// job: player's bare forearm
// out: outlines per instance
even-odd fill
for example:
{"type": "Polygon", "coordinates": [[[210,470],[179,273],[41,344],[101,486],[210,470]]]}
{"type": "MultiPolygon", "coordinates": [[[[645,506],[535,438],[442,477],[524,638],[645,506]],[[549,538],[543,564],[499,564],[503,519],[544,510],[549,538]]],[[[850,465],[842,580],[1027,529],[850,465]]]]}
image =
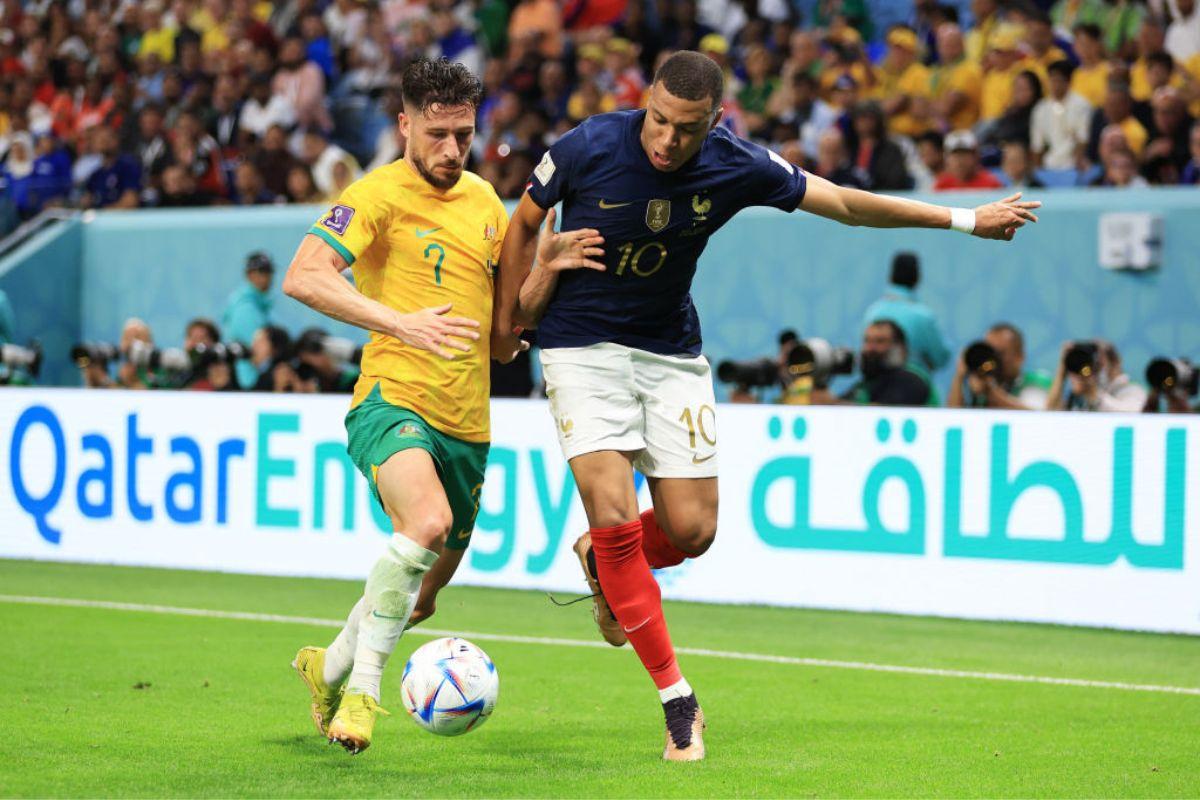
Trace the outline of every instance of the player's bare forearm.
{"type": "MultiPolygon", "coordinates": [[[[816,175],[808,174],[805,194],[800,204],[801,209],[848,225],[881,228],[912,228],[949,229],[955,216],[951,208],[905,198],[876,194],[856,189],[838,186],[816,175]]],[[[964,230],[981,238],[1011,240],[1017,230],[1028,222],[1038,222],[1032,211],[1042,204],[1037,201],[1022,201],[1019,193],[998,201],[964,211],[972,225],[964,230]]]]}
{"type": "Polygon", "coordinates": [[[519,324],[527,328],[535,328],[540,321],[553,295],[557,285],[558,273],[548,269],[534,268],[520,289],[518,311],[519,324]]]}
{"type": "Polygon", "coordinates": [[[497,323],[508,323],[508,327],[500,330],[511,329],[513,325],[532,329],[539,318],[528,314],[521,306],[522,288],[531,274],[536,251],[538,232],[546,214],[526,193],[521,199],[510,221],[503,245],[501,260],[501,281],[497,291],[497,306],[504,306],[496,315],[497,323]]]}
{"type": "Polygon", "coordinates": [[[348,265],[343,257],[315,236],[306,235],[286,272],[282,287],[285,294],[329,317],[361,328],[396,337],[398,312],[361,294],[340,274],[348,265]]]}

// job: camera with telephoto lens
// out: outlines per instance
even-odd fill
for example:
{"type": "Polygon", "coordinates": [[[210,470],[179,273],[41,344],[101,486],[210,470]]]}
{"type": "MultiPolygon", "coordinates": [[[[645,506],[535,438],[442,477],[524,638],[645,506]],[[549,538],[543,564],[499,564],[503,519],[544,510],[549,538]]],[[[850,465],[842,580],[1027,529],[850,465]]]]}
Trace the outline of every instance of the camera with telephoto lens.
{"type": "MultiPolygon", "coordinates": [[[[783,384],[778,358],[770,357],[740,361],[728,360],[719,362],[717,366],[717,377],[721,382],[735,384],[746,388],[767,387],[783,384]]],[[[780,348],[798,341],[798,336],[793,329],[784,329],[778,336],[780,348]]]]}
{"type": "Polygon", "coordinates": [[[789,384],[801,378],[810,378],[815,387],[826,388],[832,375],[849,375],[854,369],[854,351],[848,347],[836,346],[821,338],[810,338],[797,343],[786,358],[784,371],[789,384]]]}
{"type": "Polygon", "coordinates": [[[296,341],[295,350],[297,354],[328,354],[334,361],[356,365],[361,363],[363,348],[351,340],[339,337],[330,336],[316,328],[304,331],[296,341]]]}
{"type": "Polygon", "coordinates": [[[30,379],[36,378],[40,371],[43,356],[42,349],[39,343],[35,341],[26,346],[7,344],[0,345],[0,385],[16,382],[25,382],[30,379]],[[22,379],[22,373],[26,378],[22,379]]]}
{"type": "Polygon", "coordinates": [[[120,357],[120,352],[116,345],[104,342],[82,342],[73,346],[70,351],[70,358],[79,368],[85,368],[93,364],[103,367],[120,357]]]}
{"type": "Polygon", "coordinates": [[[717,377],[721,382],[735,384],[747,387],[767,387],[776,385],[780,383],[780,376],[778,363],[775,359],[767,357],[742,361],[726,360],[719,363],[717,367],[717,377]]]}
{"type": "Polygon", "coordinates": [[[1180,392],[1187,396],[1195,396],[1200,388],[1200,373],[1190,360],[1182,358],[1172,359],[1159,357],[1150,361],[1146,369],[1146,381],[1152,389],[1165,393],[1180,392]]]}
{"type": "Polygon", "coordinates": [[[192,363],[189,354],[181,349],[175,348],[161,350],[139,339],[131,342],[127,352],[122,353],[117,345],[105,342],[83,342],[71,347],[70,356],[79,368],[83,368],[94,364],[105,368],[111,362],[122,358],[137,368],[155,371],[160,370],[175,372],[182,372],[191,369],[192,363]]]}
{"type": "Polygon", "coordinates": [[[186,353],[189,367],[197,374],[203,372],[211,365],[221,362],[232,364],[239,360],[251,358],[250,348],[239,342],[233,342],[223,343],[219,342],[212,345],[199,344],[186,353]]]}
{"type": "Polygon", "coordinates": [[[998,374],[1000,368],[999,355],[991,345],[981,340],[973,343],[965,349],[963,358],[968,371],[980,377],[998,374]]]}
{"type": "Polygon", "coordinates": [[[1086,378],[1095,376],[1099,370],[1099,363],[1100,347],[1096,342],[1080,341],[1074,343],[1067,350],[1064,356],[1063,362],[1067,372],[1086,378]]]}

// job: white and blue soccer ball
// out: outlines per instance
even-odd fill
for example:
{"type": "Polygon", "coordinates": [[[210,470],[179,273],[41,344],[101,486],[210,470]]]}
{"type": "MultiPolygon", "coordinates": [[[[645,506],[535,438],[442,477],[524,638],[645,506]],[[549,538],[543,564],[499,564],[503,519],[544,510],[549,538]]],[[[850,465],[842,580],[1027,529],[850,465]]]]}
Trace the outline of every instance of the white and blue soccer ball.
{"type": "Polygon", "coordinates": [[[467,640],[455,637],[430,641],[416,650],[405,665],[401,688],[404,706],[411,717],[418,725],[434,734],[445,736],[461,735],[482,725],[493,712],[499,693],[499,677],[494,663],[482,649],[467,640]]]}

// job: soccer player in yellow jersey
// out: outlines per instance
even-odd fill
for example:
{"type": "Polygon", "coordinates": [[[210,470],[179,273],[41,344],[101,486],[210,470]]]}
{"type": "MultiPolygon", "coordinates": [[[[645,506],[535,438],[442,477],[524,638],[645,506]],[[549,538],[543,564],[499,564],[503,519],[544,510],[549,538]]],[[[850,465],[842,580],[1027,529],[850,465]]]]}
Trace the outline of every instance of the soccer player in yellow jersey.
{"type": "MultiPolygon", "coordinates": [[[[489,354],[505,363],[525,348],[506,319],[493,326],[493,288],[508,216],[491,185],[463,168],[470,149],[482,87],[464,66],[444,61],[417,60],[405,70],[401,81],[404,107],[397,124],[407,143],[404,157],[357,180],[311,228],[288,269],[283,291],[324,314],[371,331],[347,420],[348,452],[390,518],[394,532],[386,551],[370,571],[363,595],[329,648],[303,647],[292,664],[310,689],[312,717],[321,733],[356,754],[369,746],[379,705],[381,674],[404,629],[433,615],[437,593],[452,577],[471,538],[489,450],[489,354]],[[339,274],[349,266],[354,272],[355,288],[339,274]]],[[[554,264],[559,254],[581,258],[589,232],[554,235],[545,230],[536,247],[540,263],[554,264]]]]}

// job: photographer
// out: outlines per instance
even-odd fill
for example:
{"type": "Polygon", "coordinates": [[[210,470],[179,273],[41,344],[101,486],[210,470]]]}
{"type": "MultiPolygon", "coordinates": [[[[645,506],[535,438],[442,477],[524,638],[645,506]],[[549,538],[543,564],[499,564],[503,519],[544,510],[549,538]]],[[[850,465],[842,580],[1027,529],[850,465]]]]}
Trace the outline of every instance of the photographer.
{"type": "Polygon", "coordinates": [[[982,341],[973,343],[963,350],[959,358],[947,401],[947,407],[960,408],[964,407],[1018,410],[1045,409],[1050,381],[1043,374],[1024,371],[1025,356],[1023,336],[1015,326],[1007,323],[998,323],[990,328],[982,341]]]}
{"type": "Polygon", "coordinates": [[[865,330],[859,360],[861,379],[839,398],[844,402],[862,405],[915,406],[936,405],[936,400],[928,377],[916,367],[908,363],[907,341],[903,330],[893,321],[884,319],[872,322],[865,330]]]}
{"type": "Polygon", "coordinates": [[[1162,411],[1162,400],[1166,401],[1166,413],[1192,413],[1197,410],[1191,407],[1192,400],[1200,391],[1200,372],[1189,359],[1156,357],[1146,367],[1146,381],[1150,387],[1142,411],[1146,413],[1158,413],[1162,411]]]}
{"type": "Polygon", "coordinates": [[[138,354],[145,350],[152,350],[155,345],[150,327],[142,319],[130,318],[124,324],[118,348],[122,360],[117,369],[117,377],[115,383],[109,378],[107,361],[97,368],[85,367],[85,385],[89,386],[109,388],[144,389],[158,388],[161,382],[160,376],[146,364],[140,362],[138,354]],[[89,379],[96,382],[90,384],[89,379]]]}
{"type": "Polygon", "coordinates": [[[188,323],[185,329],[185,336],[183,344],[183,349],[188,352],[204,347],[210,348],[221,342],[220,330],[212,320],[205,318],[195,318],[188,323]]]}
{"type": "Polygon", "coordinates": [[[353,363],[361,357],[361,348],[354,348],[351,342],[330,337],[322,329],[310,328],[301,333],[296,342],[296,354],[299,364],[296,370],[300,385],[296,391],[328,393],[345,393],[352,392],[360,371],[353,363]],[[338,352],[348,348],[354,352],[338,352]]]}
{"type": "Polygon", "coordinates": [[[1111,343],[1099,341],[1069,341],[1063,344],[1060,358],[1046,407],[1051,410],[1125,412],[1140,412],[1147,400],[1147,392],[1132,381],[1123,371],[1119,354],[1111,343]]]}
{"type": "Polygon", "coordinates": [[[717,377],[721,382],[734,384],[729,393],[729,403],[753,404],[761,401],[756,390],[781,389],[784,394],[776,402],[789,403],[789,387],[794,383],[788,372],[789,358],[799,342],[798,334],[790,328],[780,332],[778,339],[779,348],[777,357],[764,357],[747,361],[723,361],[718,364],[717,377]]]}
{"type": "Polygon", "coordinates": [[[295,369],[290,363],[292,344],[289,334],[281,327],[269,325],[261,328],[256,332],[251,343],[251,361],[258,373],[258,378],[253,387],[253,391],[264,392],[294,392],[297,379],[295,369]]]}

